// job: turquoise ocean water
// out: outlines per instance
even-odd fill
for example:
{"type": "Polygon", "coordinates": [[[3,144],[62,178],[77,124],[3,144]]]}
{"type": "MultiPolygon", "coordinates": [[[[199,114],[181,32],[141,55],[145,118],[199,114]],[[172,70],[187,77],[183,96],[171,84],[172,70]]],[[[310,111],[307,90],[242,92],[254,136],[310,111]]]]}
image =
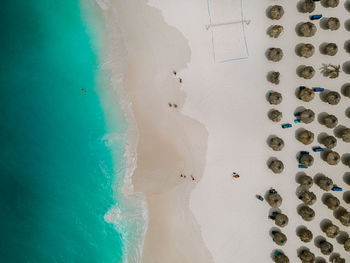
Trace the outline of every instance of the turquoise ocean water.
{"type": "MultiPolygon", "coordinates": [[[[83,13],[81,3],[77,0],[12,0],[2,2],[0,10],[0,179],[0,262],[8,263],[99,262],[122,262],[124,247],[122,228],[116,228],[104,220],[104,216],[115,203],[118,207],[118,194],[113,191],[119,183],[114,173],[123,163],[124,142],[114,143],[111,150],[103,138],[108,133],[124,135],[126,125],[119,108],[115,107],[115,115],[118,122],[114,125],[106,123],[106,113],[103,106],[103,92],[99,74],[99,40],[97,32],[98,24],[91,24],[83,13]]],[[[84,0],[86,8],[95,5],[92,0],[84,0]]]]}

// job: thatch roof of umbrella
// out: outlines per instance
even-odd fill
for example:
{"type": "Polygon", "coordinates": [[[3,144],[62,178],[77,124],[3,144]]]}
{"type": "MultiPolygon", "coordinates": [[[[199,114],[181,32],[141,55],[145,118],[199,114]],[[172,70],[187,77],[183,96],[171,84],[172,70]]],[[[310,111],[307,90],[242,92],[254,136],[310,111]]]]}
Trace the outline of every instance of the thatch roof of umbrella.
{"type": "Polygon", "coordinates": [[[346,251],[350,251],[350,238],[347,238],[344,243],[344,248],[346,251]]]}
{"type": "Polygon", "coordinates": [[[316,183],[322,190],[329,191],[331,190],[333,186],[333,182],[330,178],[323,175],[319,177],[316,181],[316,183]]]}
{"type": "Polygon", "coordinates": [[[340,255],[335,255],[334,259],[333,257],[332,263],[345,263],[346,262],[345,259],[340,257],[340,255]]]}
{"type": "Polygon", "coordinates": [[[288,263],[290,262],[288,257],[286,255],[282,254],[277,254],[279,255],[275,255],[274,258],[274,262],[277,263],[288,263]]]}
{"type": "Polygon", "coordinates": [[[331,17],[327,19],[326,24],[327,28],[331,30],[332,31],[336,30],[340,28],[340,22],[338,18],[334,17],[331,17]]]}
{"type": "Polygon", "coordinates": [[[269,142],[269,146],[275,151],[281,151],[284,147],[284,142],[281,138],[277,137],[272,137],[269,142]]]}
{"type": "Polygon", "coordinates": [[[331,56],[333,56],[337,54],[338,48],[336,44],[334,43],[328,43],[324,48],[324,54],[331,56]]]}
{"type": "Polygon", "coordinates": [[[313,205],[317,200],[317,198],[315,194],[314,193],[307,190],[305,190],[301,191],[298,195],[299,199],[306,205],[313,205]]]}
{"type": "Polygon", "coordinates": [[[302,1],[298,7],[298,10],[303,13],[310,13],[314,11],[316,6],[314,1],[312,0],[304,0],[303,3],[302,1]]]}
{"type": "Polygon", "coordinates": [[[269,81],[274,84],[278,85],[280,82],[280,73],[275,71],[274,72],[270,72],[267,77],[268,81],[269,81]]]}
{"type": "Polygon", "coordinates": [[[315,93],[312,89],[308,88],[304,88],[304,89],[299,90],[299,94],[298,95],[299,99],[300,99],[305,102],[309,102],[314,99],[315,95],[315,93]]]}
{"type": "Polygon", "coordinates": [[[309,154],[303,154],[299,159],[299,163],[304,166],[308,167],[312,166],[314,162],[314,158],[309,154]]]}
{"type": "Polygon", "coordinates": [[[313,239],[313,235],[311,231],[310,230],[306,228],[301,228],[303,229],[299,230],[297,234],[301,240],[301,241],[305,242],[309,242],[313,239]]]}
{"type": "Polygon", "coordinates": [[[315,256],[311,251],[307,250],[303,250],[299,255],[299,257],[302,261],[303,262],[309,262],[307,263],[315,262],[315,256]]]}
{"type": "Polygon", "coordinates": [[[349,212],[344,209],[342,209],[339,213],[338,218],[341,223],[345,226],[350,226],[350,212],[349,212]]]}
{"type": "Polygon", "coordinates": [[[287,242],[287,238],[285,234],[276,231],[272,233],[273,239],[274,242],[279,245],[282,246],[287,242]]]}
{"type": "Polygon", "coordinates": [[[332,115],[327,115],[323,118],[323,122],[326,127],[331,128],[335,128],[337,126],[338,122],[338,120],[336,116],[332,115]]]}
{"type": "Polygon", "coordinates": [[[339,5],[339,0],[325,0],[323,3],[324,6],[327,7],[335,8],[336,7],[339,5]]]}
{"type": "Polygon", "coordinates": [[[299,182],[302,189],[306,189],[306,190],[310,188],[311,188],[312,184],[313,186],[313,181],[312,177],[309,176],[305,174],[299,177],[301,178],[298,179],[298,183],[299,182]]]}
{"type": "Polygon", "coordinates": [[[274,220],[276,225],[280,227],[284,227],[284,226],[288,225],[289,220],[287,216],[284,214],[281,213],[276,215],[274,220]]]}
{"type": "Polygon", "coordinates": [[[342,133],[340,134],[343,141],[346,142],[350,142],[350,128],[346,128],[340,132],[342,133]]]}
{"type": "Polygon", "coordinates": [[[279,25],[273,25],[273,26],[269,28],[268,33],[269,36],[273,38],[278,38],[283,31],[284,30],[283,26],[279,25]]]}
{"type": "Polygon", "coordinates": [[[330,104],[331,105],[336,105],[340,102],[341,98],[341,95],[337,92],[335,91],[331,91],[327,93],[325,97],[326,102],[330,104]]]}
{"type": "Polygon", "coordinates": [[[269,193],[266,198],[266,200],[271,207],[276,208],[280,207],[281,203],[282,205],[282,200],[283,200],[281,196],[277,193],[269,193]]]}
{"type": "Polygon", "coordinates": [[[314,133],[310,131],[306,130],[302,131],[297,137],[299,141],[305,145],[307,145],[311,144],[314,140],[314,133]]]}
{"type": "Polygon", "coordinates": [[[303,23],[299,26],[298,31],[299,35],[305,37],[310,37],[314,36],[317,31],[317,29],[315,25],[313,23],[309,22],[304,22],[306,23],[303,23]]]}
{"type": "Polygon", "coordinates": [[[333,251],[333,245],[327,241],[326,240],[322,240],[319,244],[320,249],[322,254],[326,255],[330,255],[333,251]]]}
{"type": "Polygon", "coordinates": [[[268,115],[269,119],[273,121],[273,122],[277,122],[281,121],[281,120],[283,116],[282,112],[279,111],[274,109],[275,110],[271,110],[268,115]]]}
{"type": "Polygon", "coordinates": [[[336,165],[338,164],[340,160],[340,156],[337,152],[333,151],[328,151],[330,152],[326,153],[326,162],[330,165],[336,165]]]}
{"type": "Polygon", "coordinates": [[[340,207],[340,202],[338,198],[332,195],[328,196],[324,201],[324,203],[329,209],[333,210],[335,210],[340,207]]]}
{"type": "Polygon", "coordinates": [[[298,73],[299,77],[306,79],[310,79],[314,77],[315,73],[315,69],[311,66],[306,66],[302,68],[301,68],[299,72],[298,73]]]}
{"type": "Polygon", "coordinates": [[[312,44],[308,43],[306,44],[302,44],[299,46],[298,47],[297,54],[302,57],[307,58],[311,57],[314,53],[315,52],[315,48],[312,44]]]}
{"type": "Polygon", "coordinates": [[[268,11],[268,17],[271,19],[275,20],[279,20],[284,14],[284,10],[282,6],[278,5],[275,5],[271,7],[268,11]]]}
{"type": "Polygon", "coordinates": [[[332,238],[336,238],[334,237],[338,236],[339,232],[340,232],[339,227],[331,223],[331,224],[326,225],[323,230],[327,236],[327,237],[332,238]]]}
{"type": "Polygon", "coordinates": [[[274,160],[270,163],[269,167],[273,172],[273,173],[277,174],[282,173],[284,169],[284,165],[282,161],[278,160],[274,160]]]}
{"type": "Polygon", "coordinates": [[[269,103],[273,105],[277,105],[281,103],[283,98],[281,93],[277,92],[271,92],[268,97],[268,99],[269,103]]]}
{"type": "Polygon", "coordinates": [[[315,113],[310,109],[304,109],[306,110],[301,111],[299,115],[299,117],[300,121],[301,121],[306,124],[311,123],[315,118],[315,113]]]}
{"type": "Polygon", "coordinates": [[[315,213],[313,209],[305,205],[303,205],[299,210],[298,212],[301,217],[306,221],[311,221],[315,217],[315,213]]]}
{"type": "Polygon", "coordinates": [[[278,48],[269,48],[267,56],[269,60],[275,62],[279,62],[283,57],[283,53],[282,49],[278,48]]]}
{"type": "Polygon", "coordinates": [[[325,146],[326,148],[331,149],[337,146],[337,139],[333,136],[329,136],[325,137],[322,141],[322,142],[325,146]]]}

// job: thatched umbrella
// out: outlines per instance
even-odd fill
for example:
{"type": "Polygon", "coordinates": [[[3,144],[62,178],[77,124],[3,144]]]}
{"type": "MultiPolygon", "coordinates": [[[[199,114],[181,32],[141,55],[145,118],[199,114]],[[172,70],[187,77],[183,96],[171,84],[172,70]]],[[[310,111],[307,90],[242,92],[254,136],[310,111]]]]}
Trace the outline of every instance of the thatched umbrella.
{"type": "Polygon", "coordinates": [[[330,209],[334,211],[335,210],[339,208],[340,204],[340,202],[338,198],[332,195],[329,196],[325,198],[327,199],[324,200],[324,204],[330,209]]]}
{"type": "Polygon", "coordinates": [[[307,66],[303,67],[298,73],[299,77],[306,79],[310,79],[314,77],[315,73],[315,71],[313,67],[311,66],[307,66]]]}
{"type": "Polygon", "coordinates": [[[266,198],[267,203],[273,208],[277,208],[281,206],[282,202],[282,197],[277,193],[269,193],[266,198]]]}
{"type": "Polygon", "coordinates": [[[336,44],[334,43],[328,43],[324,48],[324,52],[326,55],[333,56],[337,54],[338,48],[336,44]]]}
{"type": "Polygon", "coordinates": [[[311,144],[314,140],[314,133],[310,132],[312,131],[305,130],[303,131],[299,134],[297,138],[298,138],[299,141],[305,145],[307,145],[311,144]]]}
{"type": "Polygon", "coordinates": [[[331,238],[335,238],[339,233],[340,232],[339,227],[331,223],[327,225],[323,230],[327,236],[327,237],[331,238]]]}
{"type": "Polygon", "coordinates": [[[340,94],[338,92],[334,91],[331,91],[327,93],[325,97],[326,102],[330,104],[331,105],[336,105],[340,102],[341,98],[340,94]]]}
{"type": "Polygon", "coordinates": [[[325,259],[321,257],[318,257],[316,263],[327,263],[325,259]]]}
{"type": "Polygon", "coordinates": [[[350,142],[350,128],[345,128],[347,129],[342,130],[340,135],[341,135],[342,140],[345,142],[350,142]]]}
{"type": "Polygon", "coordinates": [[[322,240],[319,244],[320,248],[322,254],[326,255],[330,255],[333,251],[333,245],[327,241],[326,240],[322,240]]]}
{"type": "Polygon", "coordinates": [[[312,89],[308,88],[304,88],[304,89],[299,90],[299,94],[298,95],[299,99],[300,99],[305,102],[309,102],[314,99],[315,95],[314,91],[312,89]]]}
{"type": "Polygon", "coordinates": [[[277,174],[282,173],[284,169],[284,165],[282,161],[278,160],[274,160],[270,163],[269,167],[273,172],[273,173],[277,174]]]}
{"type": "Polygon", "coordinates": [[[316,26],[313,23],[309,22],[305,22],[300,25],[298,31],[299,35],[305,37],[310,37],[314,36],[317,30],[316,26]]]}
{"type": "Polygon", "coordinates": [[[305,190],[301,191],[298,195],[298,198],[306,205],[313,205],[317,200],[317,198],[315,194],[314,193],[307,190],[305,190]]]}
{"type": "Polygon", "coordinates": [[[345,251],[350,251],[350,238],[347,238],[344,243],[344,247],[345,251]]]}
{"type": "Polygon", "coordinates": [[[282,97],[281,93],[277,92],[271,92],[269,95],[268,100],[270,104],[277,105],[281,103],[282,101],[282,97]]]}
{"type": "Polygon", "coordinates": [[[299,6],[299,11],[303,13],[310,13],[314,11],[316,6],[314,1],[312,0],[304,0],[299,6]]]}
{"type": "Polygon", "coordinates": [[[271,110],[268,115],[269,119],[273,121],[273,122],[277,122],[281,121],[281,120],[283,116],[282,112],[279,111],[275,109],[273,110],[271,110]]]}
{"type": "Polygon", "coordinates": [[[326,153],[326,162],[330,165],[336,165],[338,164],[340,160],[340,156],[337,152],[333,151],[328,151],[330,152],[326,153]]]}
{"type": "Polygon", "coordinates": [[[275,151],[281,151],[284,147],[284,142],[281,138],[277,137],[272,137],[274,138],[271,138],[269,142],[269,146],[275,151]]]}
{"type": "Polygon", "coordinates": [[[311,221],[315,217],[315,213],[313,209],[305,205],[303,205],[299,210],[298,212],[301,217],[306,221],[311,221]]]}
{"type": "Polygon", "coordinates": [[[345,259],[340,257],[340,255],[335,255],[334,259],[333,257],[332,263],[345,263],[346,262],[345,259]]]}
{"type": "Polygon", "coordinates": [[[316,184],[323,190],[325,191],[329,191],[331,190],[333,186],[333,182],[332,179],[329,178],[323,175],[321,176],[316,180],[316,184]]]}
{"type": "Polygon", "coordinates": [[[350,226],[350,212],[349,212],[343,208],[339,210],[338,218],[343,225],[346,226],[350,226]]]}
{"type": "Polygon", "coordinates": [[[302,111],[301,111],[298,117],[299,117],[300,121],[306,124],[311,123],[315,118],[315,113],[310,109],[306,109],[302,111]]]}
{"type": "Polygon", "coordinates": [[[284,30],[283,26],[279,25],[275,25],[271,27],[268,31],[268,35],[273,38],[278,38],[283,31],[284,30]]]}
{"type": "Polygon", "coordinates": [[[269,48],[268,52],[268,56],[267,54],[269,60],[275,62],[276,62],[280,61],[283,57],[283,53],[282,49],[278,48],[269,48]]]}
{"type": "Polygon", "coordinates": [[[336,7],[339,5],[339,0],[325,0],[324,2],[324,6],[327,7],[335,8],[336,7]]]}
{"type": "Polygon", "coordinates": [[[275,5],[271,7],[268,11],[268,17],[271,19],[275,20],[279,20],[284,14],[284,10],[282,6],[278,5],[275,5]]]}
{"type": "Polygon", "coordinates": [[[282,254],[278,254],[274,256],[274,262],[277,263],[288,263],[290,262],[288,257],[286,255],[282,254]]]}
{"type": "Polygon", "coordinates": [[[348,84],[344,89],[344,95],[349,98],[350,98],[350,85],[348,84]]]}
{"type": "Polygon", "coordinates": [[[299,182],[302,189],[306,189],[304,190],[310,189],[313,184],[313,179],[309,176],[305,174],[306,175],[302,175],[299,179],[299,182]]]}
{"type": "Polygon", "coordinates": [[[304,166],[308,167],[312,166],[314,162],[314,158],[309,154],[303,154],[299,159],[299,164],[304,166]]]}
{"type": "Polygon", "coordinates": [[[315,262],[315,255],[311,252],[308,250],[303,250],[299,255],[299,257],[302,261],[302,263],[311,263],[315,262]]]}
{"type": "Polygon", "coordinates": [[[302,242],[306,242],[306,243],[311,241],[313,239],[313,235],[311,231],[310,230],[306,228],[302,228],[302,229],[298,231],[297,235],[298,235],[302,242]]]}
{"type": "Polygon", "coordinates": [[[333,136],[329,136],[325,137],[322,141],[322,142],[325,146],[326,148],[331,149],[337,146],[337,139],[333,136]]]}
{"type": "Polygon", "coordinates": [[[287,238],[285,234],[282,233],[277,231],[273,231],[272,233],[273,239],[274,242],[279,245],[282,246],[287,242],[287,238]]]}
{"type": "Polygon", "coordinates": [[[335,128],[337,126],[338,122],[338,120],[336,116],[332,115],[328,115],[323,118],[323,121],[326,127],[331,128],[335,128]]]}
{"type": "Polygon", "coordinates": [[[334,17],[331,17],[327,19],[326,23],[327,29],[329,29],[333,31],[339,29],[340,25],[340,22],[338,18],[334,17]]]}
{"type": "Polygon", "coordinates": [[[312,44],[308,43],[307,44],[303,44],[299,46],[297,54],[302,57],[307,58],[311,57],[314,53],[315,52],[315,48],[312,44]]]}
{"type": "Polygon", "coordinates": [[[284,227],[284,226],[288,225],[289,220],[287,216],[284,214],[281,213],[277,214],[274,218],[275,224],[280,227],[284,227]]]}
{"type": "Polygon", "coordinates": [[[278,85],[280,82],[280,73],[278,72],[272,72],[268,74],[268,81],[269,81],[274,84],[278,85]]]}

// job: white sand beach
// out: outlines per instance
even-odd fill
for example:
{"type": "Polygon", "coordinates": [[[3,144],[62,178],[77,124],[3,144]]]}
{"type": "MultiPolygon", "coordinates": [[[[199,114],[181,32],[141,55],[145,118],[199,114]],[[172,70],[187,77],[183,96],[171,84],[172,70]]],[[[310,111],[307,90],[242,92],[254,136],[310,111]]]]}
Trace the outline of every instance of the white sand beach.
{"type": "MultiPolygon", "coordinates": [[[[346,209],[350,209],[343,199],[343,193],[350,190],[343,179],[350,169],[341,163],[332,167],[322,160],[319,153],[313,153],[311,147],[320,145],[315,138],[313,145],[305,146],[295,139],[296,129],[303,127],[314,132],[316,138],[322,131],[333,136],[333,130],[327,128],[316,120],[310,124],[296,124],[285,130],[281,128],[281,123],[292,123],[295,110],[301,106],[312,109],[316,114],[326,112],[338,116],[339,124],[350,128],[350,119],[344,114],[350,105],[350,99],[343,96],[341,102],[334,106],[321,101],[318,95],[309,103],[302,102],[294,95],[298,86],[319,87],[340,92],[342,85],[350,81],[349,75],[342,72],[338,79],[328,79],[321,74],[319,69],[323,63],[344,64],[349,58],[343,47],[350,33],[343,27],[350,14],[341,3],[336,9],[324,8],[318,3],[315,13],[341,18],[341,29],[335,31],[323,30],[315,21],[318,31],[314,37],[306,38],[298,37],[294,29],[298,23],[309,21],[308,15],[297,12],[296,1],[261,1],[243,0],[243,18],[251,20],[250,25],[232,24],[207,30],[205,26],[210,23],[207,1],[187,0],[172,1],[168,0],[133,0],[123,1],[113,0],[112,5],[117,12],[118,21],[128,53],[125,81],[138,128],[139,138],[137,149],[137,168],[133,177],[135,191],[145,193],[149,215],[149,223],[144,244],[142,262],[147,263],[184,263],[272,262],[271,256],[274,249],[282,249],[292,262],[298,262],[297,251],[302,246],[307,247],[318,256],[323,256],[313,242],[305,244],[296,236],[296,227],[304,225],[314,232],[314,237],[326,235],[320,230],[320,222],[324,219],[329,219],[343,231],[348,232],[320,200],[325,192],[315,185],[310,189],[317,195],[318,201],[312,207],[317,214],[312,222],[303,221],[297,213],[297,207],[301,202],[296,195],[297,182],[295,178],[298,172],[304,172],[313,177],[320,172],[328,176],[339,186],[344,188],[343,192],[332,192],[346,209]],[[289,218],[289,225],[280,230],[288,236],[288,243],[281,248],[273,242],[269,232],[276,225],[268,218],[270,206],[256,199],[255,194],[263,195],[273,186],[283,197],[281,209],[289,218]],[[315,159],[314,165],[306,170],[297,168],[296,154],[303,150],[311,151],[315,159]],[[300,43],[312,43],[316,49],[315,55],[308,59],[298,57],[295,53],[295,46],[300,43]],[[285,14],[281,20],[275,21],[266,18],[266,9],[275,3],[284,6],[285,14]],[[312,65],[316,70],[316,76],[310,80],[301,79],[296,74],[296,68],[301,65],[312,65]],[[319,45],[326,41],[338,43],[339,53],[333,57],[320,54],[319,45]],[[281,47],[285,53],[282,61],[275,63],[267,60],[265,53],[269,47],[281,47]],[[277,176],[267,168],[267,162],[272,156],[284,161],[285,171],[277,176]],[[269,135],[276,135],[282,138],[286,145],[281,152],[273,152],[266,143],[269,135]],[[266,101],[266,95],[271,89],[282,93],[283,101],[280,105],[273,107],[266,101]],[[278,39],[272,39],[266,33],[267,27],[274,24],[281,24],[286,29],[278,39]],[[267,113],[272,107],[282,111],[284,116],[282,122],[273,124],[267,117],[267,113]],[[275,86],[267,81],[266,76],[271,69],[281,72],[281,83],[275,86]],[[232,179],[232,172],[240,173],[240,178],[232,179]]],[[[213,1],[212,19],[226,17],[212,22],[219,23],[241,20],[241,1],[237,0],[213,1]],[[234,10],[231,17],[227,10],[234,10]]],[[[348,253],[335,239],[327,238],[335,246],[333,251],[350,260],[348,253]]],[[[339,139],[335,151],[342,155],[350,151],[350,146],[339,139]]]]}

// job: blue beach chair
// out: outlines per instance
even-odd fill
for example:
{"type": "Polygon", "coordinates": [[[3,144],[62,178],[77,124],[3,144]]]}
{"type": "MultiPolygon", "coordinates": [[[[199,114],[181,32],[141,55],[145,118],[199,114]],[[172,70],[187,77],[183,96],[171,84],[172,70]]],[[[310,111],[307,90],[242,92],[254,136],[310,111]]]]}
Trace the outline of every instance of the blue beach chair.
{"type": "Polygon", "coordinates": [[[264,198],[260,195],[256,195],[256,198],[260,200],[260,201],[264,201],[264,198]]]}
{"type": "Polygon", "coordinates": [[[288,124],[290,123],[286,124],[283,124],[282,127],[284,129],[292,127],[292,124],[288,124]]]}
{"type": "Polygon", "coordinates": [[[322,14],[318,14],[316,15],[312,15],[310,16],[310,20],[318,20],[322,18],[324,16],[322,14]]]}
{"type": "Polygon", "coordinates": [[[313,150],[315,152],[322,152],[326,149],[319,147],[314,147],[313,150]]]}
{"type": "Polygon", "coordinates": [[[335,185],[334,185],[331,190],[334,191],[342,191],[342,188],[335,185]]]}

